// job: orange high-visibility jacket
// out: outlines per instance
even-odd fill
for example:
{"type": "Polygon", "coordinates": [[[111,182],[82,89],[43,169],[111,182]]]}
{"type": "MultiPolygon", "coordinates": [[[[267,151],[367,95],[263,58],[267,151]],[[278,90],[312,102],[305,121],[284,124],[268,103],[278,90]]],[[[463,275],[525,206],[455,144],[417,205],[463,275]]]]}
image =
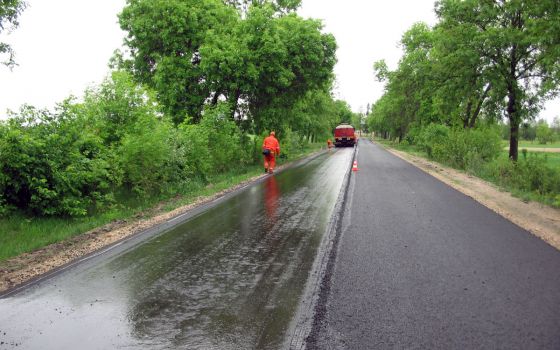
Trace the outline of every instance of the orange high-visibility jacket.
{"type": "Polygon", "coordinates": [[[268,149],[272,151],[277,155],[280,153],[280,148],[278,140],[273,136],[271,135],[267,137],[266,137],[263,142],[263,149],[268,149]]]}

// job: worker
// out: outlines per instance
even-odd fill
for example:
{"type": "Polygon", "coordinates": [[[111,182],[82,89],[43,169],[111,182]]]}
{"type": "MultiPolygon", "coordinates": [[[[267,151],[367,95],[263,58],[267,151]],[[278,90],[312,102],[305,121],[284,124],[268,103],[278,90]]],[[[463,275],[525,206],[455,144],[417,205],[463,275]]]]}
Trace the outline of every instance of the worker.
{"type": "Polygon", "coordinates": [[[275,137],[275,132],[271,131],[269,136],[264,139],[262,148],[264,157],[264,167],[265,173],[273,173],[275,166],[275,157],[280,154],[280,148],[278,140],[275,137]]]}
{"type": "Polygon", "coordinates": [[[333,146],[332,142],[329,138],[327,141],[328,150],[329,148],[330,150],[333,146]]]}

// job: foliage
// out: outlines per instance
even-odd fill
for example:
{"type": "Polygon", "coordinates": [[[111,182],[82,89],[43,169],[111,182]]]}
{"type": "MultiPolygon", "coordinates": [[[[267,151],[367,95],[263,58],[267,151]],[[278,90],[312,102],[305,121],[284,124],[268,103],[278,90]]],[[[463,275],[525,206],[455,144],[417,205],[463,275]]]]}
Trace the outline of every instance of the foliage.
{"type": "Polygon", "coordinates": [[[300,0],[252,1],[201,0],[129,0],[119,17],[122,28],[128,31],[126,43],[130,49],[130,58],[115,56],[112,63],[120,67],[100,84],[87,90],[82,101],[69,98],[52,111],[26,106],[0,126],[0,215],[17,214],[51,216],[84,216],[113,208],[122,197],[134,197],[141,201],[148,198],[169,195],[194,184],[208,183],[218,175],[242,170],[262,161],[260,150],[263,139],[258,136],[265,130],[276,129],[285,155],[299,154],[309,142],[328,136],[336,124],[354,114],[343,101],[334,101],[329,91],[332,84],[336,44],[331,34],[322,34],[320,21],[299,18],[294,11],[300,5],[300,0]]]}
{"type": "Polygon", "coordinates": [[[253,147],[247,138],[240,131],[234,122],[228,118],[230,113],[229,106],[225,104],[219,104],[215,107],[210,107],[206,109],[200,124],[191,124],[187,121],[180,125],[179,130],[181,137],[181,147],[184,153],[185,162],[188,176],[196,177],[208,181],[209,176],[241,167],[250,163],[253,147]]]}
{"type": "Polygon", "coordinates": [[[374,105],[367,124],[376,131],[394,139],[403,140],[413,127],[420,128],[431,123],[437,123],[452,127],[474,128],[480,124],[492,124],[506,116],[509,122],[510,158],[517,161],[517,150],[521,123],[532,119],[540,109],[544,101],[552,97],[560,91],[560,28],[556,24],[560,22],[560,2],[553,0],[536,2],[520,1],[441,0],[436,2],[435,8],[439,21],[432,29],[421,23],[414,24],[403,36],[401,42],[404,54],[395,71],[390,71],[382,60],[374,65],[377,78],[386,82],[385,93],[374,105]]]}
{"type": "Polygon", "coordinates": [[[242,119],[253,118],[257,132],[285,122],[275,120],[283,116],[298,99],[312,89],[322,89],[330,87],[335,57],[336,44],[333,36],[321,33],[320,21],[302,19],[294,13],[278,14],[278,7],[290,9],[298,6],[300,1],[254,1],[243,16],[235,8],[240,2],[226,2],[236,6],[229,6],[218,0],[173,0],[163,1],[129,0],[119,17],[122,29],[128,32],[126,43],[133,58],[122,65],[131,68],[136,79],[154,89],[164,110],[178,124],[186,119],[194,123],[199,123],[206,103],[214,106],[220,101],[227,101],[231,107],[231,114],[240,124],[242,119]]]}
{"type": "Polygon", "coordinates": [[[281,13],[285,13],[297,10],[301,4],[302,0],[244,0],[223,0],[226,5],[232,6],[244,13],[248,12],[249,8],[252,6],[256,7],[259,6],[269,5],[274,8],[276,12],[281,13]]]}
{"type": "Polygon", "coordinates": [[[0,203],[5,211],[16,208],[40,215],[85,215],[93,205],[102,205],[112,200],[109,190],[114,183],[118,182],[118,177],[111,167],[114,160],[114,154],[103,146],[102,139],[87,127],[86,121],[74,114],[68,101],[61,105],[55,114],[29,107],[23,107],[18,115],[3,125],[0,141],[0,166],[2,173],[0,180],[0,203]]]}
{"type": "Polygon", "coordinates": [[[450,128],[437,124],[432,124],[422,130],[417,138],[417,144],[432,158],[439,161],[460,169],[472,169],[479,168],[481,164],[491,161],[497,157],[501,151],[501,144],[498,132],[492,128],[465,129],[459,128],[450,128]]]}
{"type": "Polygon", "coordinates": [[[544,120],[542,120],[537,123],[536,130],[536,138],[540,144],[545,144],[556,141],[555,140],[555,136],[553,131],[544,120]]]}
{"type": "Polygon", "coordinates": [[[445,151],[443,149],[449,140],[449,135],[450,131],[448,127],[438,124],[431,124],[423,129],[416,138],[416,144],[422,148],[428,155],[429,157],[438,159],[445,158],[444,155],[445,151]]]}
{"type": "MultiPolygon", "coordinates": [[[[18,27],[19,23],[18,19],[21,14],[25,9],[27,5],[27,3],[21,0],[2,0],[0,3],[0,34],[6,30],[10,31],[18,27]]],[[[11,68],[16,64],[14,58],[14,53],[10,45],[4,42],[0,42],[0,55],[6,55],[8,56],[7,60],[0,63],[7,66],[11,68]]]]}
{"type": "Polygon", "coordinates": [[[560,190],[560,172],[547,164],[546,155],[529,154],[526,158],[524,157],[517,162],[512,162],[504,157],[489,163],[482,168],[481,175],[491,179],[496,182],[501,186],[515,190],[533,193],[547,201],[550,204],[560,207],[560,201],[558,201],[560,190]]]}
{"type": "Polygon", "coordinates": [[[558,48],[560,43],[560,27],[556,25],[560,20],[560,3],[555,0],[548,0],[536,2],[528,1],[498,1],[494,2],[478,1],[441,0],[436,3],[436,12],[440,19],[440,25],[443,31],[468,33],[463,45],[450,53],[466,49],[471,50],[479,56],[480,60],[477,65],[479,73],[498,95],[494,100],[497,108],[501,109],[507,117],[511,128],[510,135],[510,148],[509,155],[512,160],[518,160],[519,125],[524,119],[533,117],[542,106],[542,102],[558,92],[560,84],[560,52],[558,48]]]}

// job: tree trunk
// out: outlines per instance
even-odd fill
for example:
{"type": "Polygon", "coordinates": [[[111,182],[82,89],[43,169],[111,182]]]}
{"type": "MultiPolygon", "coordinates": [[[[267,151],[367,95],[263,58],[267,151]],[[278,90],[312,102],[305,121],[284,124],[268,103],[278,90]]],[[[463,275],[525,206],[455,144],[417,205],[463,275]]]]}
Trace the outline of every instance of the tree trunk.
{"type": "Polygon", "coordinates": [[[472,103],[472,102],[469,97],[469,102],[468,102],[466,111],[465,115],[463,119],[463,127],[464,129],[468,128],[470,123],[469,122],[471,117],[472,103]]]}
{"type": "Polygon", "coordinates": [[[518,159],[518,150],[519,128],[519,123],[514,121],[515,120],[509,119],[510,123],[510,139],[509,154],[509,158],[513,161],[517,161],[518,159]]]}
{"type": "Polygon", "coordinates": [[[236,89],[234,96],[230,96],[230,101],[229,101],[231,109],[231,116],[232,120],[236,121],[236,122],[238,126],[241,124],[241,118],[240,120],[236,120],[235,117],[236,112],[239,105],[239,100],[241,93],[240,89],[236,89]]]}
{"type": "Polygon", "coordinates": [[[513,161],[518,161],[518,149],[519,127],[520,122],[518,114],[516,97],[516,87],[514,83],[510,83],[508,86],[508,99],[507,112],[510,125],[510,139],[509,158],[513,161]]]}
{"type": "Polygon", "coordinates": [[[474,128],[477,119],[479,114],[480,114],[481,109],[484,102],[488,96],[489,92],[491,88],[491,84],[487,84],[489,85],[486,87],[482,96],[478,102],[478,104],[471,118],[469,125],[470,128],[474,128]]]}
{"type": "Polygon", "coordinates": [[[218,91],[217,90],[214,94],[214,95],[211,102],[211,106],[216,106],[220,95],[222,93],[218,91]]]}

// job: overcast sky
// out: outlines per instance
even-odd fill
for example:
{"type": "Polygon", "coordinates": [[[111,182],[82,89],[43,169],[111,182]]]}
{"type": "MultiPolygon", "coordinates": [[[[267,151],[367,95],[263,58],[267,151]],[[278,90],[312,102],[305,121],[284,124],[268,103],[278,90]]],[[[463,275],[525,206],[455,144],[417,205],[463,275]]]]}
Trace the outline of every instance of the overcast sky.
{"type": "MultiPolygon", "coordinates": [[[[0,66],[0,118],[5,118],[5,109],[17,110],[21,104],[28,103],[37,107],[50,108],[71,94],[80,96],[88,85],[100,83],[109,71],[107,64],[114,50],[120,47],[125,34],[119,28],[116,16],[125,4],[125,0],[27,0],[29,5],[20,18],[20,26],[12,34],[0,36],[0,41],[10,42],[16,53],[16,60],[19,65],[11,71],[0,66]]],[[[301,16],[321,19],[325,25],[325,31],[334,34],[339,47],[337,53],[338,63],[335,69],[337,77],[336,96],[349,102],[355,112],[365,111],[367,104],[375,102],[383,93],[383,85],[375,81],[372,68],[375,61],[385,59],[391,69],[395,68],[402,53],[398,45],[401,35],[414,23],[420,21],[433,25],[436,20],[433,10],[433,0],[303,0],[303,5],[299,12],[301,16]]],[[[560,102],[556,100],[547,104],[547,109],[540,115],[550,121],[555,116],[560,115],[560,102]]]]}

